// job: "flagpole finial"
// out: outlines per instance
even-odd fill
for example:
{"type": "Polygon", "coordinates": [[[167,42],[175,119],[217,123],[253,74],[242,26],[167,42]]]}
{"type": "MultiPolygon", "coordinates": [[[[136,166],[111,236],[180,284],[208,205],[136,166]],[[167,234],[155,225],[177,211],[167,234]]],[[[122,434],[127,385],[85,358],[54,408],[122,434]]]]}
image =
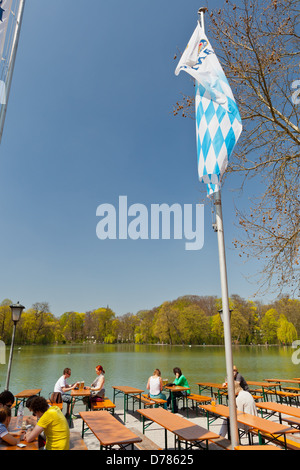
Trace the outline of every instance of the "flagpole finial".
{"type": "Polygon", "coordinates": [[[198,15],[200,16],[201,20],[201,26],[203,30],[205,29],[204,26],[204,15],[207,10],[208,12],[208,8],[204,7],[200,7],[198,11],[198,15]]]}

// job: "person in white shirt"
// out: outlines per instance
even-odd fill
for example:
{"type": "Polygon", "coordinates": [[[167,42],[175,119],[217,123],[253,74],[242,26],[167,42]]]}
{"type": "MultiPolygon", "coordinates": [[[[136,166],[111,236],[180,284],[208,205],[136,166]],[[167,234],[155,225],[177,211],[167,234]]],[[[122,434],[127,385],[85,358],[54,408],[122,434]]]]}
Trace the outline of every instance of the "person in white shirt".
{"type": "MultiPolygon", "coordinates": [[[[156,398],[166,400],[166,396],[163,392],[162,394],[163,386],[161,375],[161,373],[159,369],[155,369],[153,376],[149,377],[147,384],[147,389],[149,390],[149,394],[150,398],[156,398]]],[[[165,403],[163,408],[167,409],[167,403],[165,403]]],[[[154,405],[157,406],[159,405],[154,405]]]]}
{"type": "MultiPolygon", "coordinates": [[[[256,405],[254,400],[250,392],[246,391],[241,387],[239,382],[234,382],[236,399],[237,411],[244,413],[250,414],[256,416],[258,415],[256,405]]],[[[225,437],[228,431],[228,425],[226,419],[223,423],[219,435],[225,437]]],[[[238,428],[247,431],[248,427],[242,424],[238,424],[238,428]]]]}
{"type": "Polygon", "coordinates": [[[71,369],[69,368],[65,368],[63,372],[63,374],[57,381],[54,387],[54,392],[57,393],[61,393],[62,399],[67,405],[67,409],[66,416],[69,416],[70,412],[70,406],[72,401],[72,397],[67,392],[71,391],[73,389],[78,386],[78,382],[75,383],[71,385],[67,384],[67,380],[71,375],[71,369]]]}

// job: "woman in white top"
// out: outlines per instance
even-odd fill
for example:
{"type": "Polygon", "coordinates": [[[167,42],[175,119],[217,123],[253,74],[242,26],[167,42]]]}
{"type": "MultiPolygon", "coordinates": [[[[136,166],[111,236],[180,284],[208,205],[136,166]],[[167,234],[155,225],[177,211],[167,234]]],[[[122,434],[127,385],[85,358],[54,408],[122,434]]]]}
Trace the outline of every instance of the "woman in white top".
{"type": "MultiPolygon", "coordinates": [[[[166,400],[166,396],[163,392],[162,394],[163,386],[161,375],[161,373],[159,369],[155,369],[153,376],[149,377],[147,385],[147,389],[149,390],[149,394],[150,398],[154,398],[166,400]]],[[[167,403],[165,403],[163,408],[167,409],[167,403]]],[[[155,405],[156,408],[159,405],[155,405]]]]}
{"type": "Polygon", "coordinates": [[[98,377],[95,379],[91,385],[90,389],[91,393],[92,401],[94,401],[93,398],[103,398],[105,394],[105,390],[104,386],[105,382],[105,378],[104,376],[105,372],[102,366],[98,365],[95,370],[98,377]]]}

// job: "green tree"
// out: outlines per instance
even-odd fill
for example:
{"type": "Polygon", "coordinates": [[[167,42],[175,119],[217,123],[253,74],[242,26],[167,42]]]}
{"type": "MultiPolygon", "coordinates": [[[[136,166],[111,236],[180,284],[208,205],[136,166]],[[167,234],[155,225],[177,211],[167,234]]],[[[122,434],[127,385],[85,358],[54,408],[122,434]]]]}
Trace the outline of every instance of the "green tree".
{"type": "Polygon", "coordinates": [[[6,299],[1,303],[0,310],[0,338],[5,344],[9,344],[11,340],[12,331],[11,310],[9,306],[13,303],[10,300],[6,299]]]}
{"type": "Polygon", "coordinates": [[[282,343],[286,344],[290,344],[297,339],[297,333],[296,329],[292,323],[288,321],[285,315],[281,314],[279,319],[277,333],[278,340],[282,343]]]}
{"type": "Polygon", "coordinates": [[[70,342],[79,342],[83,340],[83,334],[84,328],[83,330],[85,314],[72,311],[71,312],[67,312],[63,314],[60,318],[59,322],[62,329],[62,333],[65,341],[70,342]]]}
{"type": "Polygon", "coordinates": [[[277,343],[277,333],[279,316],[277,311],[274,309],[269,309],[264,315],[261,320],[261,333],[263,341],[267,343],[272,344],[277,343]]]}
{"type": "Polygon", "coordinates": [[[219,314],[216,314],[210,318],[210,328],[211,340],[212,344],[223,344],[224,342],[224,331],[223,324],[222,322],[219,314]]]}
{"type": "Polygon", "coordinates": [[[139,322],[136,328],[136,336],[135,341],[138,343],[154,343],[157,339],[154,334],[153,329],[155,313],[156,309],[151,310],[138,311],[137,315],[139,322]]]}
{"type": "Polygon", "coordinates": [[[207,343],[209,336],[209,319],[201,308],[196,305],[189,305],[182,310],[179,315],[179,327],[181,334],[183,340],[185,344],[198,344],[207,343]]]}

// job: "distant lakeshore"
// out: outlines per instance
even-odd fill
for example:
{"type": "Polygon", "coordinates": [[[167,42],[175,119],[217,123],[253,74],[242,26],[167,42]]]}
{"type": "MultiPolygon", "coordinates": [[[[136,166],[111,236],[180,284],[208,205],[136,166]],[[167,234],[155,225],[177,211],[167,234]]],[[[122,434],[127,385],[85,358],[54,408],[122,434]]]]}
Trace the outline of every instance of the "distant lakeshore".
{"type": "MultiPolygon", "coordinates": [[[[29,310],[24,310],[17,327],[15,345],[77,344],[93,343],[98,344],[143,344],[208,346],[223,345],[224,341],[223,325],[220,314],[222,304],[221,300],[215,296],[192,296],[180,297],[173,301],[167,301],[150,310],[141,310],[135,314],[131,313],[119,316],[108,306],[99,308],[84,313],[72,311],[64,313],[58,318],[53,315],[47,302],[34,304],[29,310]]],[[[300,337],[300,301],[286,296],[269,304],[243,299],[237,295],[230,297],[231,325],[232,343],[240,345],[290,345],[300,337]]],[[[9,345],[11,340],[12,330],[10,299],[5,299],[0,306],[0,340],[9,345]]]]}

